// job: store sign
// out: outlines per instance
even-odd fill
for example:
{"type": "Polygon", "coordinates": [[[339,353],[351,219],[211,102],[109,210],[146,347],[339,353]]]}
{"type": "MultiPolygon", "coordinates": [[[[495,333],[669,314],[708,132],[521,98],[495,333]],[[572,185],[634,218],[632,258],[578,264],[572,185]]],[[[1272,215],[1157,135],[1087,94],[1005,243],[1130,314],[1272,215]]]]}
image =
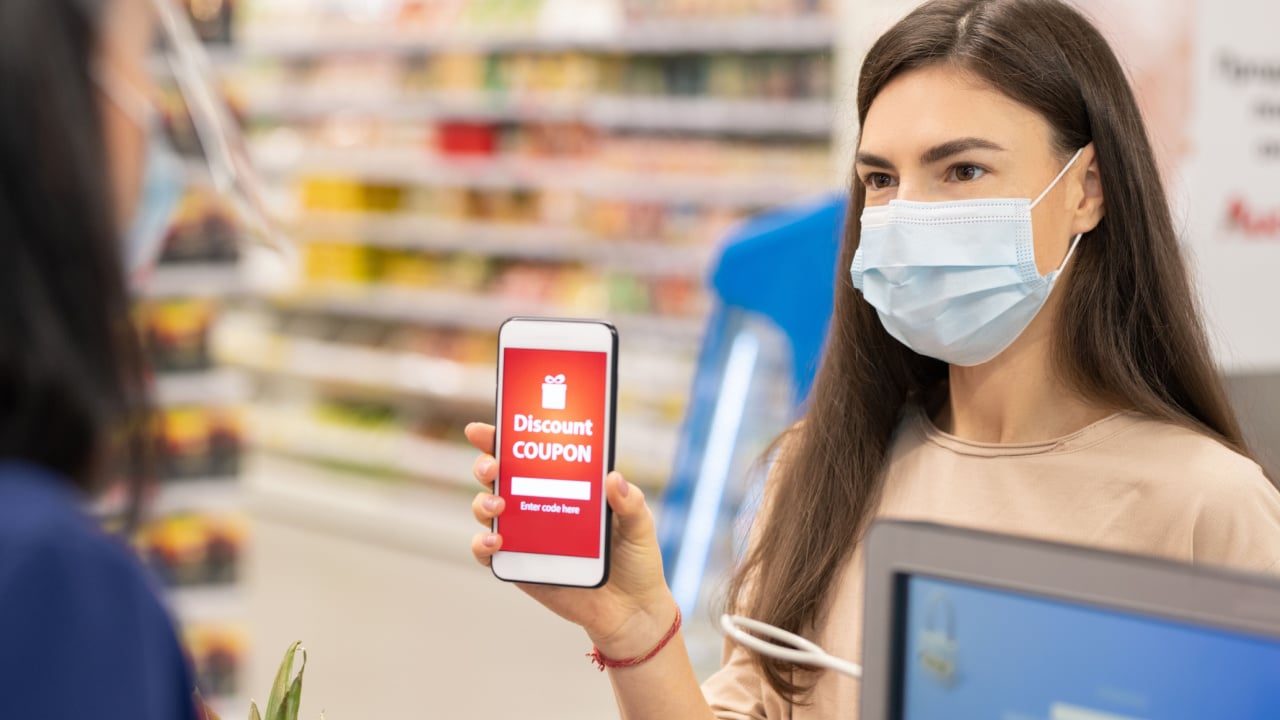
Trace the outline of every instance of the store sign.
{"type": "Polygon", "coordinates": [[[1195,254],[1196,275],[1219,362],[1230,371],[1280,370],[1280,326],[1271,316],[1280,299],[1276,278],[1280,273],[1280,48],[1275,41],[1275,28],[1280,27],[1280,5],[1259,0],[1181,0],[1196,6],[1193,25],[1186,29],[1194,49],[1194,71],[1185,80],[1192,88],[1193,105],[1188,121],[1193,145],[1181,167],[1188,244],[1195,254]]]}

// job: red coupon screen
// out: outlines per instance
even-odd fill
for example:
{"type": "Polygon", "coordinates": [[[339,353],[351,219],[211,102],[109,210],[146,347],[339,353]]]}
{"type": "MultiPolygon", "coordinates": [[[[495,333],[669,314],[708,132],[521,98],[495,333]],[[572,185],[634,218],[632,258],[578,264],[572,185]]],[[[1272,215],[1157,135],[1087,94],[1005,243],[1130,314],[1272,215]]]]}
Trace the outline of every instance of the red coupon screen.
{"type": "Polygon", "coordinates": [[[499,477],[499,493],[507,503],[498,525],[503,538],[503,551],[595,558],[600,555],[603,480],[606,464],[606,404],[607,352],[506,348],[503,353],[499,477]]]}

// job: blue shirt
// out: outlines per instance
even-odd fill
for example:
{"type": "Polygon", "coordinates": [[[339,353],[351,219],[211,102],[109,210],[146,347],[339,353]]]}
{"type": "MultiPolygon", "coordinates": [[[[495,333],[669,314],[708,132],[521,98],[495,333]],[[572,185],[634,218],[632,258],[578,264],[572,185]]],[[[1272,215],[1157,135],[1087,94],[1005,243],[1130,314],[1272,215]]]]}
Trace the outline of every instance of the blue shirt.
{"type": "Polygon", "coordinates": [[[56,475],[30,464],[0,460],[0,718],[38,718],[50,720],[195,720],[192,676],[169,617],[139,560],[122,543],[105,535],[82,510],[74,487],[56,475]]]}

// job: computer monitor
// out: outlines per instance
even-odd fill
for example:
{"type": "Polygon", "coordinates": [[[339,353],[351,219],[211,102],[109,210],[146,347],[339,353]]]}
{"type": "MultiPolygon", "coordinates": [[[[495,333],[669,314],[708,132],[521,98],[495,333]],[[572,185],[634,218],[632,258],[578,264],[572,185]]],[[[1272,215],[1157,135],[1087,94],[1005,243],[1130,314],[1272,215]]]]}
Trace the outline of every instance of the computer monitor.
{"type": "Polygon", "coordinates": [[[861,720],[985,719],[998,720],[1181,720],[1280,718],[1280,582],[1276,579],[920,523],[882,522],[868,536],[861,720]]]}

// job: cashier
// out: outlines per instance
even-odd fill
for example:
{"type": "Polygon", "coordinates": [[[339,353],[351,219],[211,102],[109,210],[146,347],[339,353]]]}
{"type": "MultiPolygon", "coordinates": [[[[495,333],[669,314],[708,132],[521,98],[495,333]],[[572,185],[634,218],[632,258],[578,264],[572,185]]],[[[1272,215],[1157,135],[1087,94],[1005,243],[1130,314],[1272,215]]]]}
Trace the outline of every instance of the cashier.
{"type": "MultiPolygon", "coordinates": [[[[859,662],[863,600],[861,539],[875,517],[909,518],[1259,572],[1276,572],[1280,561],[1280,495],[1251,455],[1213,363],[1151,143],[1123,67],[1097,28],[1061,0],[933,0],[918,7],[879,38],[862,64],[857,95],[859,128],[851,206],[828,343],[805,417],[781,439],[749,550],[731,581],[728,611],[801,633],[837,656],[859,662]]],[[[726,647],[722,668],[699,687],[679,629],[677,608],[666,586],[651,514],[640,491],[615,473],[607,480],[607,496],[615,515],[611,581],[595,591],[531,586],[523,590],[556,614],[580,624],[605,660],[622,715],[629,720],[680,718],[856,718],[859,684],[849,678],[726,647]]],[[[467,433],[481,453],[474,474],[487,487],[496,477],[492,427],[476,424],[467,433]]],[[[502,499],[482,491],[474,503],[475,518],[485,527],[505,510],[502,499]]],[[[471,550],[482,565],[502,547],[502,536],[486,531],[474,536],[471,550]]],[[[797,285],[826,278],[794,277],[797,285]]]]}

